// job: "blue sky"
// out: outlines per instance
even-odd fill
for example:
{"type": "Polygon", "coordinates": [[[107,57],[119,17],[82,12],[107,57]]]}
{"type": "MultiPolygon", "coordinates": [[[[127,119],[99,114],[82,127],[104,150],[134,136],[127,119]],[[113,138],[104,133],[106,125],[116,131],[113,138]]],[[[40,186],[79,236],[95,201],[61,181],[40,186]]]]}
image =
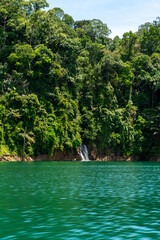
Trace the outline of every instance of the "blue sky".
{"type": "Polygon", "coordinates": [[[110,36],[112,38],[117,35],[122,38],[123,33],[127,32],[131,30],[135,33],[138,29],[138,27],[146,22],[151,22],[156,19],[156,17],[160,16],[160,0],[47,0],[51,8],[58,7],[63,8],[64,12],[72,16],[75,20],[94,19],[100,19],[104,23],[106,23],[109,28],[112,32],[110,36]]]}

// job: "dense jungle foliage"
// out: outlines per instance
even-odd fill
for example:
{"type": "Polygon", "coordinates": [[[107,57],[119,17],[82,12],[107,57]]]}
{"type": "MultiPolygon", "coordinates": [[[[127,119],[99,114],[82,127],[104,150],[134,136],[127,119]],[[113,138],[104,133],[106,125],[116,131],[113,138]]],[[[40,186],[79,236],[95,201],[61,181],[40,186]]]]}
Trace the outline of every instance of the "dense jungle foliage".
{"type": "Polygon", "coordinates": [[[46,10],[48,3],[44,0],[0,0],[0,154],[22,154],[25,128],[26,130],[26,147],[25,151],[28,156],[44,154],[52,154],[55,149],[68,150],[77,148],[82,143],[96,146],[98,150],[103,150],[126,156],[160,156],[160,18],[156,18],[154,22],[141,25],[136,33],[130,32],[124,33],[122,40],[117,36],[113,39],[109,38],[110,29],[99,19],[76,21],[61,9],[57,8],[46,10]]]}

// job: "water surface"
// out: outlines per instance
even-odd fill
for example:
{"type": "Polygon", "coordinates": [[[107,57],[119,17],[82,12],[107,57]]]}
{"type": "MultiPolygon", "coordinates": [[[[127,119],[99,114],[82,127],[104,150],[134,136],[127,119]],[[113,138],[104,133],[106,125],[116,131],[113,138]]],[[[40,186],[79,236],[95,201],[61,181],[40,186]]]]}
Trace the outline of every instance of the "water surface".
{"type": "Polygon", "coordinates": [[[34,239],[45,240],[49,239],[56,240],[121,240],[128,239],[149,240],[151,239],[156,240],[160,239],[160,163],[132,162],[88,162],[0,162],[0,240],[30,240],[34,239]]]}

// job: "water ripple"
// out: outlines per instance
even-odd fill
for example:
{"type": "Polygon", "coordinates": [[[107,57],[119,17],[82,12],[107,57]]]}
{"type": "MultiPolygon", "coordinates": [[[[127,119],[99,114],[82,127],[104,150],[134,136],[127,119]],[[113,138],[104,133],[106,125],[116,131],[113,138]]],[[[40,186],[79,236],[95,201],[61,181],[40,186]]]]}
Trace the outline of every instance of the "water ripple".
{"type": "Polygon", "coordinates": [[[0,176],[1,180],[0,189],[0,239],[5,240],[30,240],[34,239],[45,240],[49,239],[53,240],[92,240],[96,239],[101,240],[122,240],[126,239],[151,240],[155,240],[160,239],[160,193],[159,189],[160,181],[160,163],[123,163],[67,162],[60,163],[51,162],[35,163],[6,163],[0,164],[0,176]]]}

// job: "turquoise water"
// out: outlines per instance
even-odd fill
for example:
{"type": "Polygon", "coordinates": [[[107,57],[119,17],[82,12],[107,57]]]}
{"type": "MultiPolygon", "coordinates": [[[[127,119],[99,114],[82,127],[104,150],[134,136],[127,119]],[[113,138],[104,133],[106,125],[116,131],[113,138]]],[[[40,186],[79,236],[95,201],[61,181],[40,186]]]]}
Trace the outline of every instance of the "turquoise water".
{"type": "Polygon", "coordinates": [[[143,240],[156,240],[160,239],[160,163],[154,163],[138,162],[134,163],[124,162],[56,162],[0,162],[0,240],[24,240],[41,239],[45,240],[49,239],[58,240],[79,240],[83,239],[88,240],[122,240],[126,239],[143,240]]]}

